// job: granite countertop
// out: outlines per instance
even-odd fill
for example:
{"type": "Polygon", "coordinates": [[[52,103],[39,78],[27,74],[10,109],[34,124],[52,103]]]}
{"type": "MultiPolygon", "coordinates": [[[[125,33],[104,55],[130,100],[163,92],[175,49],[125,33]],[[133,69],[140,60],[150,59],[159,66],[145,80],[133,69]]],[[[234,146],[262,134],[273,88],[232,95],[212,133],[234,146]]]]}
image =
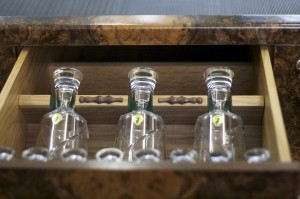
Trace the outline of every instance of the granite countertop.
{"type": "Polygon", "coordinates": [[[0,6],[0,46],[13,45],[23,46],[40,45],[167,45],[210,44],[300,44],[300,2],[296,0],[270,0],[266,1],[256,0],[184,0],[150,0],[87,0],[83,1],[73,0],[64,1],[58,0],[45,1],[41,0],[2,0],[0,6]]]}
{"type": "Polygon", "coordinates": [[[300,15],[295,15],[253,16],[254,15],[232,16],[188,16],[146,15],[125,15],[123,16],[102,16],[64,17],[44,17],[4,16],[0,18],[0,44],[3,46],[24,46],[79,45],[180,45],[203,44],[217,45],[220,44],[232,45],[259,44],[282,44],[286,45],[295,44],[300,44],[300,15]]]}

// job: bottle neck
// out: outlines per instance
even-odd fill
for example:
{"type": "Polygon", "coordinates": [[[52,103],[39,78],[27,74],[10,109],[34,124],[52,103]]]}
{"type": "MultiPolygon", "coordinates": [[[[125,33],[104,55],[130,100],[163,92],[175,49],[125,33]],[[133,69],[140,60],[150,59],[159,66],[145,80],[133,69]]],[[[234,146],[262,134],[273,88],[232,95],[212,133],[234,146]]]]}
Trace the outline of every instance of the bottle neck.
{"type": "Polygon", "coordinates": [[[146,88],[137,88],[132,90],[132,98],[135,104],[134,105],[133,109],[136,110],[147,110],[148,108],[148,106],[151,101],[153,92],[152,93],[152,89],[146,88]]]}
{"type": "Polygon", "coordinates": [[[215,87],[208,90],[208,105],[209,111],[217,110],[230,111],[231,111],[232,105],[231,94],[230,89],[229,89],[226,87],[215,87]]]}
{"type": "Polygon", "coordinates": [[[75,108],[75,101],[77,93],[78,92],[74,89],[69,87],[65,88],[66,87],[60,87],[55,90],[56,96],[55,105],[56,103],[56,108],[61,108],[65,109],[70,108],[74,110],[75,108]]]}

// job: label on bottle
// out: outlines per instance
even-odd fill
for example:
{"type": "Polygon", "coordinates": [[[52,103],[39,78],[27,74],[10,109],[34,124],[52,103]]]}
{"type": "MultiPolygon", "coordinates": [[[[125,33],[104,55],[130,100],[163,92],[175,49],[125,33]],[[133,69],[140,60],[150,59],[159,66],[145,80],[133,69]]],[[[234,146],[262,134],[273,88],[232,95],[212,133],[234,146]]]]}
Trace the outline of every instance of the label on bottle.
{"type": "Polygon", "coordinates": [[[218,127],[222,125],[223,121],[223,116],[219,114],[215,115],[214,115],[212,119],[214,125],[218,127]]]}
{"type": "Polygon", "coordinates": [[[139,126],[143,123],[144,119],[143,115],[139,114],[137,114],[133,116],[133,123],[137,126],[139,126]]]}
{"type": "Polygon", "coordinates": [[[54,125],[57,125],[63,118],[63,117],[60,113],[56,113],[51,117],[53,118],[51,118],[54,125]]]}

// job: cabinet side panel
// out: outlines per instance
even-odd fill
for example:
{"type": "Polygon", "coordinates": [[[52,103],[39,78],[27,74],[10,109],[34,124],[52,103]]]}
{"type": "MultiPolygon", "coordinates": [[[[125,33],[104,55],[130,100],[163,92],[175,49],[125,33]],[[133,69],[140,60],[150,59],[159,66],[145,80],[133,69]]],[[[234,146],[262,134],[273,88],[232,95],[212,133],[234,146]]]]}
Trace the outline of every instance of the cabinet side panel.
{"type": "Polygon", "coordinates": [[[21,91],[22,85],[26,80],[26,73],[30,64],[29,63],[29,59],[30,49],[24,49],[20,55],[6,82],[0,95],[0,130],[1,128],[0,135],[0,144],[6,146],[14,147],[18,155],[25,145],[26,126],[26,122],[18,106],[18,98],[21,91]]]}
{"type": "Polygon", "coordinates": [[[274,160],[278,160],[282,161],[287,162],[291,161],[291,157],[286,133],[283,119],[275,82],[272,66],[268,49],[266,46],[262,46],[260,52],[259,72],[258,73],[261,91],[264,93],[265,99],[265,107],[264,111],[262,131],[263,140],[263,144],[266,148],[270,149],[274,160]]]}

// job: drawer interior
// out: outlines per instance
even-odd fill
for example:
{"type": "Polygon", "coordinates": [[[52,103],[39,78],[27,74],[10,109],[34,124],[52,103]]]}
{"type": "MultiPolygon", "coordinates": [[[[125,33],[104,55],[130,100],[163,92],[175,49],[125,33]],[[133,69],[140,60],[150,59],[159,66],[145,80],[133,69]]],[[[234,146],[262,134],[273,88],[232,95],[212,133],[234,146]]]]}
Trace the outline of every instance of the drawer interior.
{"type": "Polygon", "coordinates": [[[76,103],[76,111],[88,120],[90,134],[89,147],[89,155],[92,159],[96,151],[104,147],[113,147],[117,123],[119,116],[127,112],[128,95],[130,91],[127,75],[130,69],[137,66],[151,66],[157,70],[159,77],[153,98],[154,112],[162,116],[166,124],[166,139],[167,153],[176,148],[192,148],[194,139],[194,126],[198,116],[207,112],[207,91],[203,76],[203,71],[212,66],[228,66],[235,72],[232,89],[233,103],[233,112],[242,116],[245,126],[247,148],[258,147],[267,147],[271,152],[274,160],[291,161],[286,137],[269,56],[267,48],[248,46],[193,46],[189,47],[183,46],[140,46],[136,47],[130,46],[117,47],[112,45],[105,47],[35,47],[23,49],[13,70],[1,94],[0,114],[2,118],[0,125],[1,129],[0,144],[11,146],[17,149],[18,155],[23,149],[34,146],[41,117],[49,111],[50,94],[53,93],[53,86],[52,73],[57,67],[68,66],[79,69],[84,76],[76,103]],[[116,98],[122,98],[122,102],[96,104],[98,103],[79,103],[79,97],[89,97],[102,96],[110,96],[116,98]],[[159,103],[159,99],[172,97],[199,97],[203,100],[201,104],[186,103],[182,104],[159,103]]]}

